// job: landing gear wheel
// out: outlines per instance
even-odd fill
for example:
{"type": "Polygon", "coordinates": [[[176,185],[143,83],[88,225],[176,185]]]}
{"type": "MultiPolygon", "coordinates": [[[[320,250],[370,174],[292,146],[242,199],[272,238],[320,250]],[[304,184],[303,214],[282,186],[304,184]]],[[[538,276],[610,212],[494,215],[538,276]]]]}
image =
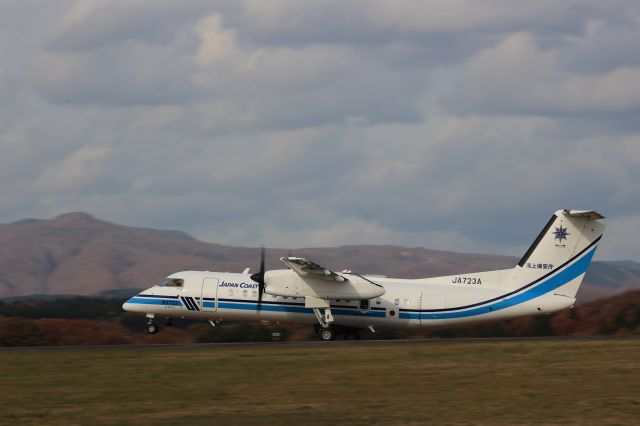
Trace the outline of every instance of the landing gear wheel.
{"type": "Polygon", "coordinates": [[[335,333],[334,329],[330,326],[326,326],[328,327],[321,327],[319,330],[319,334],[320,338],[324,341],[330,341],[335,340],[335,333]]]}
{"type": "Polygon", "coordinates": [[[156,324],[152,323],[148,323],[146,327],[146,331],[150,334],[155,334],[159,331],[159,327],[156,324]]]}

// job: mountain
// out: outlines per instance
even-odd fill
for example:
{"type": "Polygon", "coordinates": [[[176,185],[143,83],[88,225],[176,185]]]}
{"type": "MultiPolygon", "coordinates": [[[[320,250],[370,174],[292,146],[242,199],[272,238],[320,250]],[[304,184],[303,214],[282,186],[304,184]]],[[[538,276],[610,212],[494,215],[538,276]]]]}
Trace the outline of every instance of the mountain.
{"type": "MultiPolygon", "coordinates": [[[[103,292],[110,294],[124,294],[130,289],[147,287],[176,271],[190,269],[205,269],[219,271],[241,271],[247,267],[257,268],[259,260],[259,250],[255,248],[237,247],[201,242],[180,231],[166,231],[122,226],[97,219],[85,213],[75,212],[60,215],[50,220],[28,219],[13,223],[0,225],[0,298],[30,295],[92,294],[103,292]]],[[[410,278],[425,277],[512,267],[517,261],[516,257],[481,254],[466,254],[426,249],[381,245],[296,249],[292,254],[307,257],[334,270],[350,269],[359,272],[410,278]]],[[[623,261],[619,262],[595,262],[585,280],[585,284],[579,294],[579,300],[583,302],[640,288],[640,268],[636,262],[623,261]]],[[[267,249],[267,268],[281,268],[285,266],[277,259],[289,253],[284,249],[267,249]]]]}

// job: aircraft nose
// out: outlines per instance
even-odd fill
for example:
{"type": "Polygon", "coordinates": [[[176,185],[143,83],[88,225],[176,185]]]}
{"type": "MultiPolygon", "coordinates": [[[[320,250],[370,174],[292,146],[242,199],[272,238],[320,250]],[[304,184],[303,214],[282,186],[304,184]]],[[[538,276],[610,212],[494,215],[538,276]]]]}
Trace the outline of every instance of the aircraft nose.
{"type": "Polygon", "coordinates": [[[122,304],[122,309],[125,311],[131,311],[131,307],[132,305],[131,300],[134,298],[131,298],[126,301],[126,302],[122,304]]]}

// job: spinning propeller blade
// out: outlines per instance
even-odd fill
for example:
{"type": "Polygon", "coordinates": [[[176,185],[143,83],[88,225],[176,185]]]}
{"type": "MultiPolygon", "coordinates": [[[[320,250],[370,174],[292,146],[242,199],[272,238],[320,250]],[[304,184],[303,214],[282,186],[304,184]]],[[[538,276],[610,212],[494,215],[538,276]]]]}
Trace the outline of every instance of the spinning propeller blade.
{"type": "Polygon", "coordinates": [[[260,256],[260,270],[256,273],[252,274],[250,278],[258,284],[258,309],[260,309],[263,295],[265,287],[265,280],[264,282],[265,274],[265,256],[266,254],[264,245],[262,246],[260,256]]]}

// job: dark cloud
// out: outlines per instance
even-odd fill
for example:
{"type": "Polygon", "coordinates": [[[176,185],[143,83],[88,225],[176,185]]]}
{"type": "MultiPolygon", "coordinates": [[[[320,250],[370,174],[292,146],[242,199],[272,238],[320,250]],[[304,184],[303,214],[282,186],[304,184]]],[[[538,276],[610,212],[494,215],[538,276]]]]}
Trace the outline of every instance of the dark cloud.
{"type": "Polygon", "coordinates": [[[95,51],[133,42],[151,46],[165,46],[190,40],[191,25],[201,17],[208,14],[232,9],[231,2],[218,2],[214,3],[198,0],[185,0],[178,3],[168,0],[156,0],[151,3],[143,0],[111,1],[90,0],[88,1],[79,1],[67,8],[65,16],[51,25],[47,39],[42,41],[47,50],[61,52],[95,51]]]}

